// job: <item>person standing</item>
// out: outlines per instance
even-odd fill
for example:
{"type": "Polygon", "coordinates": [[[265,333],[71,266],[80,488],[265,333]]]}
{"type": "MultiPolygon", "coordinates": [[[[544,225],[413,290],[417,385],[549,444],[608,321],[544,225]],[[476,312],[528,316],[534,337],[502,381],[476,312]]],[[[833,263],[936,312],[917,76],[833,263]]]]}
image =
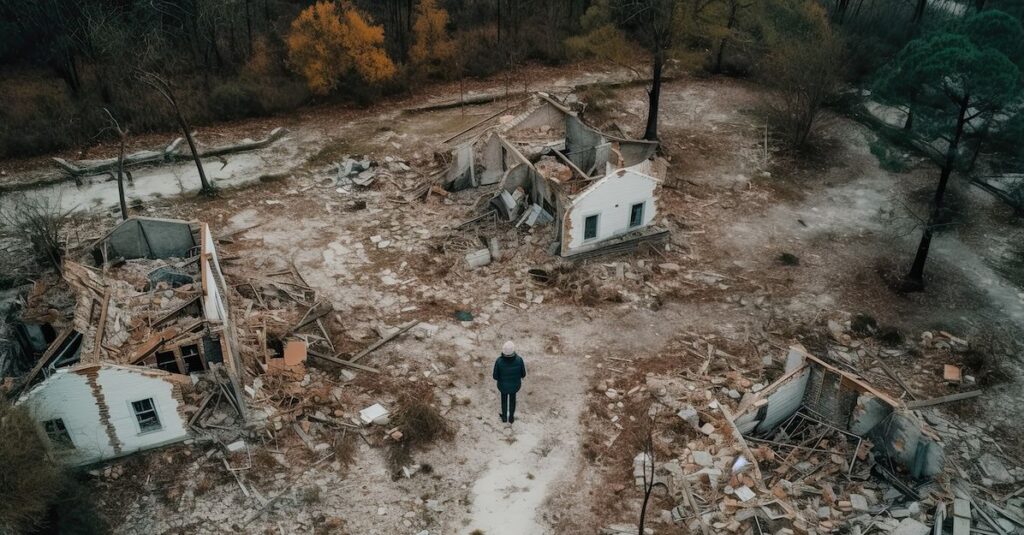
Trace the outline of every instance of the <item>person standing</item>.
{"type": "Polygon", "coordinates": [[[521,387],[522,380],[526,375],[526,369],[524,359],[516,353],[513,341],[507,341],[504,345],[500,356],[496,359],[492,375],[497,384],[501,399],[501,411],[499,415],[502,422],[515,423],[516,395],[521,387]]]}

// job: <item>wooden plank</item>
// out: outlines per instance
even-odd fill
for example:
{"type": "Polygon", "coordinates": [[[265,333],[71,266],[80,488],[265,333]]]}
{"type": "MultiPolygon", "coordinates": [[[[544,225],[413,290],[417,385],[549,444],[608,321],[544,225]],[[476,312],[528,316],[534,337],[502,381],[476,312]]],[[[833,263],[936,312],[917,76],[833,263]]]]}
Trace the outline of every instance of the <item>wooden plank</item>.
{"type": "Polygon", "coordinates": [[[295,432],[306,446],[311,452],[315,452],[315,446],[311,438],[302,428],[298,422],[294,422],[292,427],[295,432]]]}
{"type": "Polygon", "coordinates": [[[111,296],[111,292],[108,288],[104,294],[101,304],[101,311],[94,341],[93,356],[94,361],[98,360],[100,356],[100,351],[108,315],[109,303],[111,296]]]}
{"type": "Polygon", "coordinates": [[[346,360],[330,356],[323,355],[316,352],[307,350],[307,355],[327,361],[336,364],[372,373],[380,373],[379,369],[359,364],[346,360]]]}
{"type": "Polygon", "coordinates": [[[419,323],[419,320],[412,320],[401,327],[391,334],[379,340],[356,355],[349,359],[350,364],[356,362],[398,336],[404,333],[419,323]]]}
{"type": "Polygon", "coordinates": [[[912,409],[922,408],[950,402],[958,401],[975,397],[980,396],[983,391],[982,389],[972,390],[973,391],[964,392],[923,400],[919,400],[911,401],[906,404],[907,408],[912,409]]]}
{"type": "Polygon", "coordinates": [[[55,340],[50,345],[33,367],[17,386],[10,391],[8,395],[9,399],[13,399],[19,393],[21,389],[30,384],[35,377],[48,362],[52,359],[54,355],[62,346],[71,334],[75,332],[73,329],[69,328],[61,332],[55,340]]]}

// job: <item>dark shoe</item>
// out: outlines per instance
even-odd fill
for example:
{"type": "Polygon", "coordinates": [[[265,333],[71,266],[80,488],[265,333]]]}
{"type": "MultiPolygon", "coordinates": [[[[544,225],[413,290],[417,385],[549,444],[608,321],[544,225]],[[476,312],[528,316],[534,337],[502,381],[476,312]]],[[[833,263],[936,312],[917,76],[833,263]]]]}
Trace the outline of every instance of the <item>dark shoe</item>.
{"type": "Polygon", "coordinates": [[[508,421],[506,415],[502,414],[499,413],[499,416],[502,422],[504,423],[508,421]]]}
{"type": "Polygon", "coordinates": [[[515,420],[514,416],[510,416],[508,419],[508,423],[514,423],[515,420]]]}

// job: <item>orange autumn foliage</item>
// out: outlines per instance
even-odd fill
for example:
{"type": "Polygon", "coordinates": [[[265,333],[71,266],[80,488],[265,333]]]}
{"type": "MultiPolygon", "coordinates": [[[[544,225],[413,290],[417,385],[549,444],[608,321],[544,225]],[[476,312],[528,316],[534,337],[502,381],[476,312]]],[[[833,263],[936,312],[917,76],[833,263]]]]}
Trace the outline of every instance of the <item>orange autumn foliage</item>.
{"type": "Polygon", "coordinates": [[[443,71],[444,64],[453,58],[455,51],[455,45],[448,33],[446,28],[449,16],[447,11],[437,7],[436,0],[420,0],[416,10],[416,18],[413,28],[413,44],[409,54],[413,64],[423,71],[429,74],[435,74],[443,71]]]}
{"type": "Polygon", "coordinates": [[[367,16],[348,3],[341,5],[326,1],[320,1],[304,10],[292,23],[286,41],[289,63],[294,70],[304,77],[309,88],[315,94],[325,95],[337,86],[343,76],[353,72],[368,83],[379,83],[392,77],[397,70],[384,49],[384,27],[372,25],[367,16]]]}

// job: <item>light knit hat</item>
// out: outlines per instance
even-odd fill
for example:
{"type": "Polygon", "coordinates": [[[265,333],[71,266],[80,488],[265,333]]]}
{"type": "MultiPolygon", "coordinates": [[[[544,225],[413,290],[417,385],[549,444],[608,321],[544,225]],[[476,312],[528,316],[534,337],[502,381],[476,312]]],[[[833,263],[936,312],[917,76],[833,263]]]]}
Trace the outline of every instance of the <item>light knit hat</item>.
{"type": "Polygon", "coordinates": [[[515,344],[511,341],[506,341],[502,348],[502,355],[511,355],[515,353],[515,344]]]}

